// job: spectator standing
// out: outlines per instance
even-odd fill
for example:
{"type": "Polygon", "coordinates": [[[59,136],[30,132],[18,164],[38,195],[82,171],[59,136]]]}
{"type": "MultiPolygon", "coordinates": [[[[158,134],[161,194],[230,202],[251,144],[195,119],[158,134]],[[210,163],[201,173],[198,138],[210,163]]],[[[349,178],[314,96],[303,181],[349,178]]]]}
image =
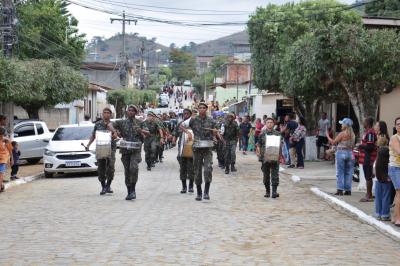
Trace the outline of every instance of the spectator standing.
{"type": "Polygon", "coordinates": [[[292,113],[292,114],[289,115],[289,120],[287,123],[286,130],[285,130],[287,141],[289,144],[289,154],[290,154],[289,158],[290,160],[290,164],[289,168],[294,168],[297,164],[296,145],[296,143],[290,141],[295,131],[298,127],[298,123],[295,120],[296,115],[292,113]]]}
{"type": "Polygon", "coordinates": [[[248,148],[249,134],[251,129],[250,118],[247,116],[245,116],[242,123],[240,125],[242,142],[243,154],[245,155],[248,153],[246,153],[248,148]]]}
{"type": "Polygon", "coordinates": [[[17,175],[19,168],[19,162],[18,162],[21,155],[21,152],[20,152],[18,143],[16,141],[12,141],[11,143],[12,147],[12,153],[13,163],[11,166],[12,172],[11,170],[11,175],[10,179],[13,180],[14,180],[18,179],[17,175]]]}
{"type": "Polygon", "coordinates": [[[364,120],[363,124],[365,132],[361,141],[361,144],[357,145],[360,151],[359,164],[361,164],[363,168],[364,174],[366,180],[367,190],[365,197],[360,200],[360,202],[372,202],[373,200],[372,190],[373,184],[372,177],[373,179],[373,165],[377,155],[377,148],[376,144],[377,140],[377,136],[373,127],[373,119],[370,117],[364,120]]]}
{"type": "Polygon", "coordinates": [[[255,128],[255,133],[254,135],[255,139],[255,143],[259,142],[258,141],[258,139],[263,127],[263,124],[261,123],[261,119],[259,118],[256,119],[255,128]]]}
{"type": "Polygon", "coordinates": [[[390,178],[388,174],[389,154],[389,150],[388,146],[389,142],[389,139],[386,122],[380,121],[376,123],[375,128],[374,128],[377,135],[377,143],[378,149],[376,161],[375,166],[375,175],[377,179],[375,183],[375,215],[379,220],[388,221],[390,220],[391,192],[392,188],[392,183],[390,178]]]}
{"type": "Polygon", "coordinates": [[[352,150],[354,146],[355,140],[355,135],[352,128],[353,122],[350,118],[345,118],[338,123],[342,125],[341,131],[334,140],[330,137],[328,132],[326,132],[326,136],[331,144],[336,145],[337,143],[336,160],[336,167],[337,189],[336,195],[340,196],[345,195],[351,195],[352,179],[354,168],[354,161],[352,157],[352,150]]]}
{"type": "Polygon", "coordinates": [[[0,128],[4,128],[5,132],[4,137],[9,138],[9,133],[7,129],[7,117],[4,115],[0,114],[0,128]]]}
{"type": "Polygon", "coordinates": [[[11,158],[12,152],[12,147],[11,143],[9,139],[5,137],[6,133],[6,132],[5,128],[0,127],[0,192],[3,192],[5,188],[3,182],[5,173],[6,173],[7,168],[10,163],[13,164],[12,157],[11,158]]]}
{"type": "Polygon", "coordinates": [[[321,115],[321,118],[318,122],[317,135],[317,139],[316,143],[317,147],[317,159],[321,159],[321,154],[320,152],[322,146],[323,148],[323,155],[324,155],[327,148],[328,140],[328,139],[326,136],[326,132],[330,127],[330,122],[328,118],[327,119],[327,115],[324,111],[321,115]]]}
{"type": "Polygon", "coordinates": [[[294,132],[291,138],[291,143],[294,145],[296,153],[297,162],[296,167],[302,169],[304,168],[304,162],[303,149],[305,145],[305,139],[307,130],[306,129],[306,122],[304,118],[305,117],[300,117],[299,120],[299,124],[295,131],[294,132]]]}
{"type": "Polygon", "coordinates": [[[395,188],[396,192],[395,203],[393,217],[392,221],[395,225],[400,227],[400,116],[394,120],[395,122],[396,133],[391,137],[389,145],[389,176],[395,188]]]}

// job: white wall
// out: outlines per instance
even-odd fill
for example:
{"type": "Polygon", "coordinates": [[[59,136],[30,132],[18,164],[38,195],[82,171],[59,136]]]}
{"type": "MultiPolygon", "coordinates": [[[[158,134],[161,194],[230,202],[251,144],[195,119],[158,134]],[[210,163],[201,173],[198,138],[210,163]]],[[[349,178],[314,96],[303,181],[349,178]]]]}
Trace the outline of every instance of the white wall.
{"type": "Polygon", "coordinates": [[[264,114],[265,115],[271,116],[273,112],[274,113],[276,114],[276,101],[282,99],[286,99],[286,97],[280,94],[267,94],[263,95],[256,95],[253,99],[253,112],[255,113],[257,118],[262,118],[264,114]]]}

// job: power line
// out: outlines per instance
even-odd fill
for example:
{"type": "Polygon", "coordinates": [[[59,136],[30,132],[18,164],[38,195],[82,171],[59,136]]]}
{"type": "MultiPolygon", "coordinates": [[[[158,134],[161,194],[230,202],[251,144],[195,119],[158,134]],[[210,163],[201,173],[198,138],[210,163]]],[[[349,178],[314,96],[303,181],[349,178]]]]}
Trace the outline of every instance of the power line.
{"type": "Polygon", "coordinates": [[[251,14],[248,12],[244,12],[238,11],[234,13],[232,12],[214,11],[212,11],[217,13],[203,13],[183,12],[178,10],[171,11],[157,10],[153,9],[149,9],[137,7],[139,5],[132,4],[128,4],[117,1],[116,1],[97,0],[93,2],[98,2],[115,6],[132,9],[132,10],[145,11],[155,13],[161,13],[178,15],[182,15],[203,16],[240,16],[247,15],[251,14]]]}

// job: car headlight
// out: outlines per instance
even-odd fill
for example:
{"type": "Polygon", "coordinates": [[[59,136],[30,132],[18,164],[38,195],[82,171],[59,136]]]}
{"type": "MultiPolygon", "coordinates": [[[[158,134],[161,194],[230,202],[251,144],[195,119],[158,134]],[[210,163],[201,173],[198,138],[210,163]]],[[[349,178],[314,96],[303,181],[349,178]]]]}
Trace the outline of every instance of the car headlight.
{"type": "Polygon", "coordinates": [[[49,156],[53,156],[57,153],[51,151],[47,149],[45,149],[44,152],[45,155],[49,156]]]}

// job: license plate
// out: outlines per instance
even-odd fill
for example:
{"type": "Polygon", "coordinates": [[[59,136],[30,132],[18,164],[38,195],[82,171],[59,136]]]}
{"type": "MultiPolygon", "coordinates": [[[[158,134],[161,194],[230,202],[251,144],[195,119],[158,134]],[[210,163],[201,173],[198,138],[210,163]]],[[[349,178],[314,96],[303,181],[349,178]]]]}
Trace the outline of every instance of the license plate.
{"type": "Polygon", "coordinates": [[[66,167],[79,167],[81,166],[81,162],[79,161],[70,161],[65,163],[66,167]]]}

